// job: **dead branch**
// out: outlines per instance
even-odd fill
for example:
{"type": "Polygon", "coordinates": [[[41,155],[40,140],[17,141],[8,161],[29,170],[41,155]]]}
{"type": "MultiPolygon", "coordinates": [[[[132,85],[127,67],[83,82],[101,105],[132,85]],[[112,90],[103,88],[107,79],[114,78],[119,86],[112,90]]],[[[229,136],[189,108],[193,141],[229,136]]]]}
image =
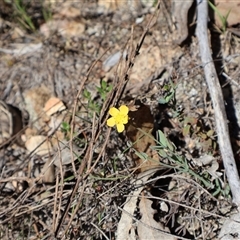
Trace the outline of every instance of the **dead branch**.
{"type": "Polygon", "coordinates": [[[238,173],[232,149],[229,134],[227,123],[227,119],[221,87],[218,78],[213,62],[209,45],[208,38],[207,26],[208,16],[208,0],[197,0],[197,27],[196,32],[199,43],[200,53],[205,75],[215,114],[216,128],[220,150],[228,180],[231,190],[233,198],[233,202],[240,208],[240,182],[238,173]]]}

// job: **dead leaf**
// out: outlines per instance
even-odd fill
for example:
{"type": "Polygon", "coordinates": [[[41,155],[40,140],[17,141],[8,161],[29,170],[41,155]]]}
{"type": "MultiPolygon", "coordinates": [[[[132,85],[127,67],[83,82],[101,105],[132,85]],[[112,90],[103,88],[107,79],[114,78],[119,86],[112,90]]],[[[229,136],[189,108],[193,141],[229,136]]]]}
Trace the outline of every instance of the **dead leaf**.
{"type": "Polygon", "coordinates": [[[41,172],[43,175],[42,182],[45,183],[54,183],[55,179],[55,168],[53,164],[49,165],[53,159],[49,158],[44,165],[41,171],[41,172]]]}
{"type": "Polygon", "coordinates": [[[31,128],[29,127],[25,129],[24,134],[21,135],[21,138],[24,143],[33,136],[36,136],[37,134],[37,129],[35,128],[31,128]]]}
{"type": "Polygon", "coordinates": [[[66,109],[66,107],[62,101],[58,98],[54,97],[52,97],[45,103],[44,110],[48,116],[50,116],[54,114],[55,113],[60,112],[66,109]]]}
{"type": "Polygon", "coordinates": [[[144,183],[157,171],[154,169],[150,169],[138,175],[137,180],[134,180],[134,182],[132,182],[133,188],[134,189],[129,195],[123,208],[121,218],[118,224],[116,240],[135,240],[136,238],[135,230],[133,224],[132,217],[133,219],[134,212],[137,206],[137,203],[139,195],[142,191],[144,187],[144,183]]]}
{"type": "Polygon", "coordinates": [[[144,196],[144,194],[142,191],[141,201],[140,199],[139,207],[141,215],[141,219],[138,223],[138,225],[137,230],[139,239],[142,240],[149,239],[154,240],[163,239],[174,240],[178,239],[173,236],[172,237],[168,228],[163,226],[160,222],[156,222],[153,218],[156,210],[155,210],[151,207],[152,203],[152,201],[144,196]]]}
{"type": "Polygon", "coordinates": [[[142,153],[148,156],[149,159],[143,159],[138,157],[135,153],[131,156],[137,166],[140,168],[140,173],[148,169],[155,168],[159,166],[159,158],[158,154],[155,150],[151,149],[151,146],[155,146],[156,144],[152,136],[151,138],[151,133],[153,129],[154,125],[154,120],[149,107],[141,103],[137,104],[139,107],[137,110],[132,112],[130,110],[129,115],[130,119],[128,124],[126,126],[126,134],[129,139],[134,143],[133,147],[138,153],[142,153]]]}
{"type": "Polygon", "coordinates": [[[117,52],[111,55],[103,62],[103,66],[102,67],[105,72],[108,72],[112,67],[116,66],[121,58],[121,57],[124,58],[125,58],[127,54],[125,50],[123,53],[121,51],[117,51],[117,52]]]}
{"type": "Polygon", "coordinates": [[[28,139],[25,144],[26,147],[29,152],[34,152],[34,153],[42,156],[48,154],[52,151],[52,147],[50,142],[46,137],[41,135],[36,135],[38,136],[33,136],[28,139]]]}

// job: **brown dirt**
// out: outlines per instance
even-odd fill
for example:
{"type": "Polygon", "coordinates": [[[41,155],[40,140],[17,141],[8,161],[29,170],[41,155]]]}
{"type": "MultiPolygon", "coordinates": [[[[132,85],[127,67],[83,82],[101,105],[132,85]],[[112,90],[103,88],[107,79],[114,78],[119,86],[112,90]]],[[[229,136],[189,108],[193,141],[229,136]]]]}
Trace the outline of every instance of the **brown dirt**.
{"type": "MultiPolygon", "coordinates": [[[[207,186],[198,178],[177,168],[169,173],[170,178],[157,180],[163,173],[158,171],[149,181],[145,188],[151,195],[155,214],[154,219],[168,226],[173,234],[190,239],[217,239],[223,220],[234,210],[229,193],[224,194],[222,190],[227,190],[221,159],[214,130],[214,117],[201,65],[196,37],[192,34],[182,47],[173,44],[175,31],[171,18],[169,2],[165,0],[153,18],[155,10],[144,8],[128,12],[124,6],[114,6],[108,12],[94,0],[80,6],[76,3],[65,2],[63,6],[51,6],[53,32],[48,36],[43,32],[47,27],[41,14],[37,14],[38,5],[33,3],[28,6],[28,13],[33,19],[37,29],[34,33],[21,26],[15,17],[10,16],[13,7],[0,0],[0,73],[0,92],[1,100],[16,107],[21,110],[24,124],[21,134],[27,137],[40,135],[59,140],[72,140],[79,150],[78,158],[75,162],[58,167],[54,165],[50,153],[43,156],[27,151],[22,138],[21,142],[9,139],[0,146],[0,167],[1,171],[0,186],[0,239],[65,239],[114,239],[124,202],[134,186],[129,182],[136,178],[135,167],[132,161],[126,134],[118,134],[115,129],[110,132],[105,123],[108,109],[121,103],[128,104],[130,100],[146,100],[145,104],[150,108],[154,118],[154,131],[161,129],[175,145],[177,154],[187,159],[188,165],[193,172],[207,178],[212,185],[207,186]],[[52,119],[42,115],[44,104],[51,95],[57,97],[65,103],[67,110],[52,119]],[[170,86],[171,82],[177,84],[175,104],[158,104],[159,99],[166,95],[166,86],[170,86]],[[66,121],[73,130],[66,132],[58,130],[59,135],[55,135],[49,122],[66,121]],[[114,86],[112,90],[103,101],[97,89],[103,79],[114,86]],[[161,197],[167,201],[175,201],[180,205],[169,203],[169,212],[165,213],[160,209],[161,197]],[[109,68],[109,58],[116,53],[123,56],[119,63],[109,68]],[[216,188],[217,180],[209,173],[210,169],[217,161],[218,167],[213,172],[221,175],[218,184],[222,187],[216,188]],[[206,165],[199,163],[201,156],[214,156],[215,162],[206,165]],[[100,106],[99,111],[92,111],[91,102],[100,106]],[[84,98],[84,89],[91,93],[90,99],[84,98]],[[46,181],[43,177],[44,173],[54,177],[46,181]],[[146,32],[148,22],[151,26],[146,32]],[[143,35],[145,40],[139,44],[143,35]],[[167,186],[172,185],[172,192],[167,186]],[[199,209],[206,210],[203,214],[199,209]],[[136,52],[140,45],[140,52],[136,52]]],[[[240,108],[238,95],[240,78],[239,59],[239,38],[230,31],[220,35],[211,27],[212,35],[213,53],[226,101],[226,108],[229,116],[231,136],[236,160],[239,160],[239,136],[240,108]]],[[[71,147],[66,159],[74,159],[71,147]]],[[[60,146],[54,141],[57,153],[60,146]]],[[[171,164],[165,159],[160,159],[166,164],[171,164]]]]}

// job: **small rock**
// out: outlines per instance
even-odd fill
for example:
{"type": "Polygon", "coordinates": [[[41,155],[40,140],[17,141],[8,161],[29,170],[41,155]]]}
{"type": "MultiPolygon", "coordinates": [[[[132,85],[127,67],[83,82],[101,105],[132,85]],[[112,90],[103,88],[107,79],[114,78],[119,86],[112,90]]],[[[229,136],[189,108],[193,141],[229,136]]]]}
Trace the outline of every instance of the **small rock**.
{"type": "Polygon", "coordinates": [[[54,97],[52,97],[45,103],[44,110],[48,116],[50,116],[54,114],[55,113],[60,112],[66,109],[66,107],[62,101],[58,98],[54,97]]]}
{"type": "Polygon", "coordinates": [[[28,139],[25,144],[26,147],[29,152],[34,152],[34,153],[42,156],[48,154],[52,151],[52,147],[50,142],[46,137],[41,135],[36,135],[38,136],[33,136],[28,139]]]}

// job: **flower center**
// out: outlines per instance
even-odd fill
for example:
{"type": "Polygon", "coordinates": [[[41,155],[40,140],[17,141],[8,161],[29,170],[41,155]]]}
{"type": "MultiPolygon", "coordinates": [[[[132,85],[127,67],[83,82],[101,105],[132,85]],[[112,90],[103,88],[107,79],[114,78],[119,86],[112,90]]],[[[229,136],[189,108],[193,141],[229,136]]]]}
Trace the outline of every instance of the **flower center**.
{"type": "Polygon", "coordinates": [[[116,124],[122,124],[126,121],[127,115],[119,114],[115,117],[115,120],[116,124]]]}

